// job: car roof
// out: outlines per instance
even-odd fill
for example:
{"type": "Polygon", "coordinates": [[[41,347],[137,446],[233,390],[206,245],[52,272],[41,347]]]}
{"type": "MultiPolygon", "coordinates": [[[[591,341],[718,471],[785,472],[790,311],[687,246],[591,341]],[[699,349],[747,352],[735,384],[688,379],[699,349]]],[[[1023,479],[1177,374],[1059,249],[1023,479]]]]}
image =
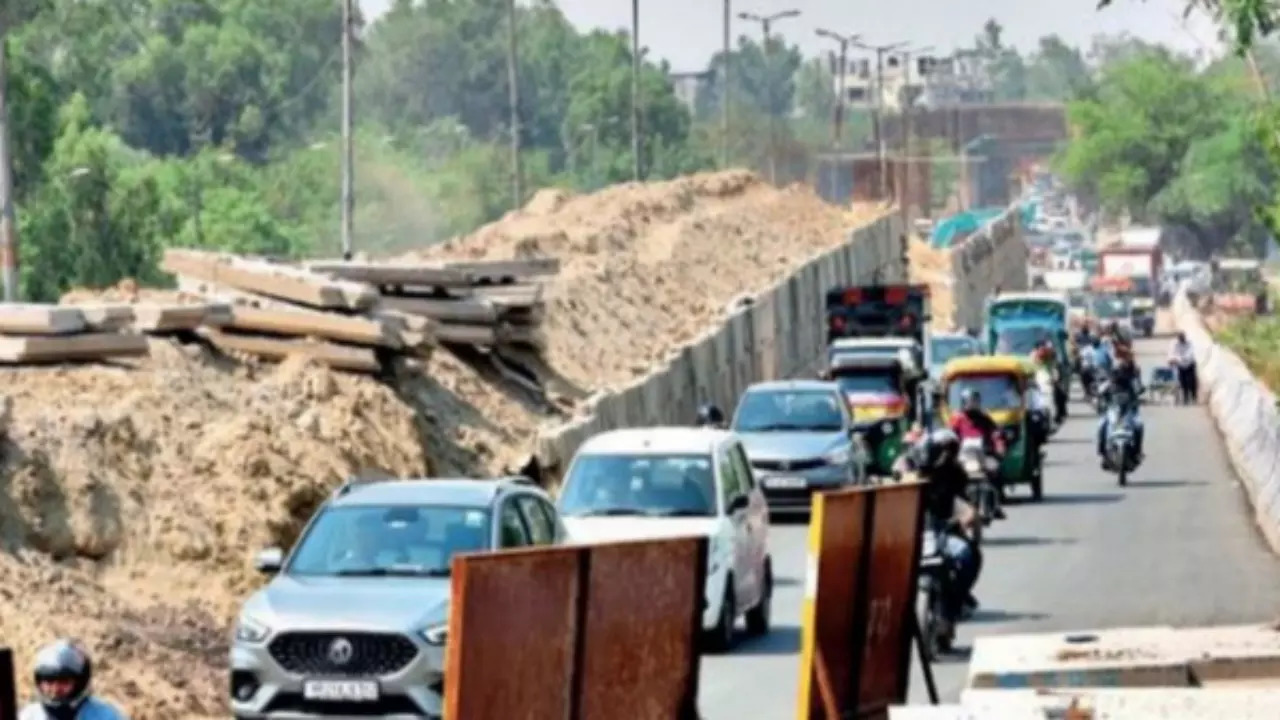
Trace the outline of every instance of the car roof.
{"type": "Polygon", "coordinates": [[[833,382],[813,379],[794,379],[792,380],[780,380],[759,382],[751,385],[745,390],[743,394],[757,392],[808,391],[820,391],[839,392],[839,386],[833,382]]]}
{"type": "Polygon", "coordinates": [[[1050,290],[1048,291],[1010,292],[1004,292],[994,299],[995,302],[1015,301],[1064,301],[1064,292],[1050,290]]]}
{"type": "Polygon", "coordinates": [[[653,454],[711,454],[736,437],[732,432],[710,428],[665,426],[661,427],[629,428],[602,432],[588,439],[579,449],[577,454],[603,455],[620,454],[638,455],[653,454]]]}
{"type": "Polygon", "coordinates": [[[472,507],[488,507],[499,494],[514,487],[541,492],[532,482],[526,479],[513,477],[490,479],[453,478],[422,478],[351,482],[339,489],[329,504],[337,506],[364,505],[430,505],[472,507]]]}
{"type": "Polygon", "coordinates": [[[881,346],[908,347],[915,345],[915,340],[903,337],[878,337],[876,338],[839,338],[832,341],[829,347],[834,350],[853,348],[881,346]]]}
{"type": "Polygon", "coordinates": [[[941,332],[937,333],[931,333],[930,340],[961,340],[977,344],[979,342],[974,338],[966,333],[954,332],[941,332]]]}

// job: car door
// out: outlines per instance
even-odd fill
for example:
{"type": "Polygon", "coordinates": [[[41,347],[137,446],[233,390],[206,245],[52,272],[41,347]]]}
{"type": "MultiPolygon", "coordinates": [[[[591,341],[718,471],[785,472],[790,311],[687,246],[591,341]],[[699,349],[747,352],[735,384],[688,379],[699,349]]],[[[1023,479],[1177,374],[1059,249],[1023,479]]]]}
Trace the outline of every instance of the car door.
{"type": "Polygon", "coordinates": [[[559,529],[550,508],[543,500],[532,494],[519,495],[517,502],[528,526],[533,544],[540,546],[547,546],[556,544],[560,539],[559,529]]]}
{"type": "Polygon", "coordinates": [[[769,511],[766,498],[756,482],[744,449],[740,443],[731,444],[730,457],[738,471],[749,499],[749,505],[746,512],[747,542],[746,552],[751,570],[752,587],[750,589],[753,604],[759,601],[760,595],[764,589],[765,573],[765,565],[768,555],[769,511]]]}
{"type": "Polygon", "coordinates": [[[719,449],[716,461],[722,496],[722,513],[719,534],[724,542],[731,543],[732,565],[735,583],[734,590],[738,608],[747,607],[743,603],[750,600],[752,596],[751,589],[757,581],[749,551],[748,508],[729,513],[729,505],[736,497],[747,495],[736,463],[730,452],[731,445],[725,444],[719,449]]]}
{"type": "Polygon", "coordinates": [[[532,536],[524,517],[518,506],[518,496],[508,496],[501,500],[498,508],[497,539],[496,546],[500,549],[508,549],[533,546],[532,536]]]}

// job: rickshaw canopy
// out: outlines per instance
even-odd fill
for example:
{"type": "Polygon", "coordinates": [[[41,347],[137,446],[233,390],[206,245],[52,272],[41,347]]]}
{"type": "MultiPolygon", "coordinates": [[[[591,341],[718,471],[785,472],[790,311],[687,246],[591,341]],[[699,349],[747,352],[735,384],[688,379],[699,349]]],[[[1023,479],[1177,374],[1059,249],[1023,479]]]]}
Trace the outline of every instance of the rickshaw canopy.
{"type": "Polygon", "coordinates": [[[1034,375],[1034,366],[1027,357],[1016,355],[993,355],[989,356],[969,356],[957,358],[950,361],[944,366],[941,377],[944,383],[955,377],[970,375],[999,374],[1013,374],[1021,376],[1034,375]]]}

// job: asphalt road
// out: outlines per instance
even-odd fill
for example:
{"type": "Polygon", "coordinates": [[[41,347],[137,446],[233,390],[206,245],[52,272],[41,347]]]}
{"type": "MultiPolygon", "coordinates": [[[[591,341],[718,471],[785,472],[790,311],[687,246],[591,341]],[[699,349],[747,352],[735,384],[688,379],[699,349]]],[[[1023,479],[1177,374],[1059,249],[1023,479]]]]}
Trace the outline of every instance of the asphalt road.
{"type": "MultiPolygon", "coordinates": [[[[983,604],[974,620],[961,626],[957,658],[934,667],[943,701],[957,697],[966,680],[965,651],[977,635],[1162,624],[1193,625],[1270,620],[1280,614],[1280,562],[1267,550],[1248,513],[1246,497],[1228,465],[1220,438],[1204,408],[1151,405],[1144,407],[1147,459],[1124,489],[1098,467],[1095,450],[1096,416],[1088,406],[1076,401],[1071,416],[1048,448],[1044,503],[1010,505],[1007,520],[991,527],[986,543],[986,567],[975,593],[983,604]]],[[[806,532],[804,524],[775,524],[771,529],[771,546],[778,578],[772,635],[741,643],[730,655],[704,658],[699,703],[704,720],[775,719],[795,717],[806,532]]],[[[1145,369],[1163,360],[1168,340],[1140,341],[1138,358],[1145,369]]],[[[912,681],[911,703],[928,702],[917,664],[912,681]]]]}

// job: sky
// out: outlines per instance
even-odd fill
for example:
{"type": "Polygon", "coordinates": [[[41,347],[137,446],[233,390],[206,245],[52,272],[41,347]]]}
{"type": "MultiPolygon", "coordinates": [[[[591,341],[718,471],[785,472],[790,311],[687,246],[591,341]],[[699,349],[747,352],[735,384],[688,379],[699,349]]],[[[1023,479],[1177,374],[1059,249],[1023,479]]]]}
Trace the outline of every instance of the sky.
{"type": "MultiPolygon", "coordinates": [[[[1182,21],[1183,0],[1114,0],[1114,6],[1097,12],[1095,0],[847,0],[732,0],[732,13],[744,11],[762,15],[797,8],[803,15],[778,22],[774,29],[811,56],[828,52],[835,44],[817,37],[814,30],[824,28],[843,34],[861,34],[865,43],[881,45],[911,40],[918,47],[933,47],[940,55],[970,44],[988,18],[996,17],[1004,27],[1005,41],[1025,51],[1033,49],[1040,36],[1056,33],[1072,44],[1087,48],[1093,35],[1124,33],[1187,51],[1218,52],[1212,23],[1201,15],[1182,21]]],[[[722,46],[722,0],[640,0],[640,42],[656,56],[667,60],[676,72],[704,70],[710,58],[722,46]]],[[[630,25],[631,0],[556,0],[566,17],[580,28],[622,29],[630,25]]],[[[357,0],[366,16],[372,19],[383,13],[393,0],[357,0]]],[[[734,20],[732,35],[760,33],[759,24],[734,20]]]]}

